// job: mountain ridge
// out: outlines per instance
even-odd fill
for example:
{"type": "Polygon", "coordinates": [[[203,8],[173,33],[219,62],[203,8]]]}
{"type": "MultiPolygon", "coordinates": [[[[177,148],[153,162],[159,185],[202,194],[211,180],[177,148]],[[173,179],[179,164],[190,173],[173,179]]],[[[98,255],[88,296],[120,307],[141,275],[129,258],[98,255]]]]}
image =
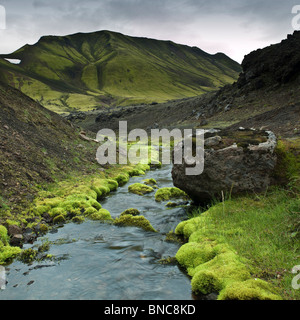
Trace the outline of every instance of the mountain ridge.
{"type": "Polygon", "coordinates": [[[105,30],[88,33],[78,33],[66,36],[44,36],[36,43],[32,45],[26,45],[8,55],[0,55],[0,70],[4,81],[56,112],[68,112],[76,110],[90,110],[102,107],[143,103],[162,102],[186,97],[195,96],[214,90],[236,80],[241,69],[240,65],[222,53],[211,55],[198,48],[177,44],[171,41],[159,40],[141,37],[131,37],[118,33],[105,30]],[[19,65],[12,65],[3,59],[18,59],[22,61],[19,65]]]}

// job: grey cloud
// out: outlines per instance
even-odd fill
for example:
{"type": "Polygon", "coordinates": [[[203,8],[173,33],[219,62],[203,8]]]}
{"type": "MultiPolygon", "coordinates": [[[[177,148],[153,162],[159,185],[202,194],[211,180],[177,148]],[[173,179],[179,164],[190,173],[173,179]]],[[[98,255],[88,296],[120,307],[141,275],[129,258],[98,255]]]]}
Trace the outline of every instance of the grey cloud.
{"type": "Polygon", "coordinates": [[[237,59],[239,59],[251,49],[278,41],[291,32],[291,9],[294,4],[294,0],[263,0],[259,1],[235,0],[225,0],[219,1],[205,0],[71,0],[2,0],[1,4],[6,7],[9,27],[6,33],[1,33],[0,49],[11,47],[11,51],[17,49],[22,38],[23,44],[37,41],[39,37],[45,34],[63,35],[78,32],[87,32],[106,29],[132,35],[145,36],[198,46],[204,50],[221,51],[226,49],[226,53],[237,59]]]}

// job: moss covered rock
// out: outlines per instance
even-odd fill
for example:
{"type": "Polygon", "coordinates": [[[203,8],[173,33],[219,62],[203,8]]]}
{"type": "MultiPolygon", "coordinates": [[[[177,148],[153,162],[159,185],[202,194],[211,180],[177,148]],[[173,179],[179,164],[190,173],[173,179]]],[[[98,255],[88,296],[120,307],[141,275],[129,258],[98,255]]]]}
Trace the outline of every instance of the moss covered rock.
{"type": "Polygon", "coordinates": [[[0,265],[16,257],[21,251],[22,250],[18,247],[13,247],[9,245],[9,237],[7,231],[7,230],[4,226],[0,225],[0,265]]]}
{"type": "Polygon", "coordinates": [[[53,223],[56,224],[65,223],[66,221],[66,220],[65,216],[61,215],[57,215],[59,216],[55,216],[53,219],[53,223]]]}
{"type": "Polygon", "coordinates": [[[74,216],[71,220],[72,222],[77,223],[81,223],[85,221],[85,218],[82,216],[81,216],[77,215],[79,216],[74,216]]]}
{"type": "Polygon", "coordinates": [[[192,277],[191,284],[194,294],[205,295],[212,293],[219,293],[218,299],[222,300],[227,299],[239,300],[258,299],[264,300],[267,299],[280,299],[280,297],[274,293],[274,290],[270,284],[262,280],[255,282],[252,281],[251,273],[248,265],[250,265],[249,261],[240,256],[227,244],[222,242],[222,238],[216,238],[207,236],[209,233],[209,224],[205,219],[208,213],[205,213],[200,216],[183,222],[179,224],[175,231],[177,235],[182,235],[190,241],[184,245],[177,251],[176,258],[179,264],[186,269],[188,275],[192,277]]]}
{"type": "Polygon", "coordinates": [[[125,185],[129,180],[130,179],[130,175],[127,173],[121,173],[116,177],[114,178],[118,183],[120,187],[125,185]]]}
{"type": "Polygon", "coordinates": [[[100,210],[93,213],[89,216],[90,219],[95,220],[104,221],[113,220],[109,211],[107,210],[102,208],[101,210],[100,208],[100,210]]]}
{"type": "Polygon", "coordinates": [[[129,214],[127,215],[123,215],[118,218],[115,219],[114,224],[120,226],[131,226],[141,228],[145,230],[145,231],[156,232],[156,231],[147,219],[143,216],[133,216],[129,214]]]}
{"type": "Polygon", "coordinates": [[[86,216],[91,216],[93,214],[98,212],[98,210],[93,207],[90,207],[86,209],[84,213],[86,216]]]}
{"type": "Polygon", "coordinates": [[[282,300],[282,299],[271,285],[266,282],[259,279],[251,279],[241,282],[235,282],[230,285],[228,285],[225,289],[221,291],[219,297],[218,295],[218,300],[282,300]]]}
{"type": "Polygon", "coordinates": [[[144,184],[139,183],[135,183],[135,184],[129,186],[128,189],[129,192],[140,195],[144,195],[153,192],[154,190],[153,188],[144,184]]]}
{"type": "Polygon", "coordinates": [[[158,202],[171,200],[169,199],[179,199],[177,198],[185,199],[189,199],[188,195],[183,191],[175,187],[167,187],[165,188],[161,188],[158,190],[157,191],[155,195],[155,200],[158,202]]]}
{"type": "Polygon", "coordinates": [[[157,185],[157,181],[155,179],[151,178],[149,179],[144,179],[142,182],[147,185],[153,186],[157,185]]]}
{"type": "Polygon", "coordinates": [[[140,215],[140,211],[136,209],[132,208],[130,208],[128,209],[123,212],[122,212],[120,216],[129,215],[135,216],[140,215]]]}

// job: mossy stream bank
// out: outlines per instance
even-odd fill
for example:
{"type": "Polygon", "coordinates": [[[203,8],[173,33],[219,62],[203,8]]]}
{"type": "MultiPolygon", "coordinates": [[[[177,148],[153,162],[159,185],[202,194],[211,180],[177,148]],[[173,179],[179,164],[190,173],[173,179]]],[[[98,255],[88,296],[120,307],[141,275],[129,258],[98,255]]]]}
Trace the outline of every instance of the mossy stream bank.
{"type": "Polygon", "coordinates": [[[120,299],[163,299],[188,300],[193,299],[190,284],[190,278],[180,269],[176,263],[166,264],[170,257],[174,257],[181,244],[166,239],[168,233],[176,228],[179,222],[186,218],[186,213],[183,207],[166,207],[167,201],[155,201],[156,190],[166,187],[173,188],[169,166],[159,170],[149,171],[144,175],[130,177],[130,182],[112,192],[100,200],[101,207],[109,212],[110,218],[106,220],[95,220],[86,215],[84,221],[79,224],[71,220],[67,223],[57,223],[50,228],[48,233],[40,237],[33,244],[25,244],[23,248],[29,253],[29,258],[26,263],[16,260],[9,265],[5,266],[7,277],[6,289],[0,292],[0,299],[120,299]],[[155,179],[156,183],[152,192],[142,196],[128,191],[128,187],[136,183],[152,183],[148,179],[155,179]],[[138,226],[131,223],[135,218],[149,222],[153,230],[143,228],[144,224],[138,226]],[[126,226],[116,223],[121,217],[131,216],[126,226]],[[37,252],[36,259],[30,260],[30,247],[37,252]],[[125,210],[132,208],[136,210],[130,210],[121,215],[125,210]]]}
{"type": "MultiPolygon", "coordinates": [[[[248,300],[253,299],[267,300],[292,299],[296,292],[287,292],[282,283],[286,281],[286,289],[292,282],[288,270],[292,268],[286,260],[293,264],[297,264],[296,257],[298,237],[292,230],[275,229],[276,221],[291,219],[299,203],[297,197],[284,190],[276,190],[260,196],[256,195],[233,199],[229,199],[201,212],[197,208],[193,213],[195,217],[188,220],[187,212],[170,201],[169,196],[185,199],[185,195],[173,187],[169,166],[164,168],[146,173],[140,168],[129,181],[129,174],[118,174],[122,186],[118,188],[115,179],[102,179],[101,189],[88,188],[90,193],[83,198],[81,184],[64,186],[64,195],[57,194],[59,201],[50,193],[48,197],[38,200],[40,205],[35,207],[35,211],[44,210],[44,206],[50,205],[52,224],[47,233],[32,245],[25,245],[24,263],[18,261],[6,266],[8,284],[5,290],[0,293],[0,299],[36,299],[36,297],[48,299],[121,299],[125,297],[131,299],[177,299],[208,298],[248,300]],[[170,241],[172,234],[176,240],[176,235],[185,238],[186,244],[170,241]],[[69,215],[72,207],[78,214],[69,215]],[[280,239],[275,242],[276,234],[280,234],[280,239]],[[69,196],[65,191],[71,188],[69,196]],[[63,218],[54,221],[59,215],[63,218]],[[273,266],[270,261],[274,257],[273,266]]],[[[44,211],[40,216],[45,219],[44,211]]]]}

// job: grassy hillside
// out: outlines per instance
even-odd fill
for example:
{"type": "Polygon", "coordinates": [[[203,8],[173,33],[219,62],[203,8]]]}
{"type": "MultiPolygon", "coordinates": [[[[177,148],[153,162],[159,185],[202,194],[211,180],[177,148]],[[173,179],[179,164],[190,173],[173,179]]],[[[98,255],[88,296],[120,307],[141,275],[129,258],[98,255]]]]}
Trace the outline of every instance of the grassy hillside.
{"type": "MultiPolygon", "coordinates": [[[[85,174],[91,171],[100,169],[95,160],[96,144],[80,139],[79,130],[73,128],[70,124],[55,113],[41,106],[30,98],[24,95],[19,91],[0,82],[0,200],[0,222],[1,220],[1,210],[8,208],[12,209],[16,206],[22,208],[26,202],[31,202],[35,194],[43,184],[53,182],[58,178],[64,177],[72,172],[85,174]]],[[[15,211],[19,212],[17,207],[15,211]]]]}
{"type": "Polygon", "coordinates": [[[107,31],[86,34],[80,33],[63,37],[49,36],[43,37],[34,46],[27,45],[9,55],[2,55],[0,61],[0,78],[39,102],[44,106],[56,112],[68,112],[76,110],[89,110],[100,107],[158,102],[194,96],[213,90],[236,80],[241,69],[239,65],[225,55],[220,53],[213,55],[208,54],[198,48],[179,45],[169,41],[161,41],[145,38],[137,38],[107,31]],[[18,59],[22,61],[18,66],[8,62],[3,58],[18,59]]]}

